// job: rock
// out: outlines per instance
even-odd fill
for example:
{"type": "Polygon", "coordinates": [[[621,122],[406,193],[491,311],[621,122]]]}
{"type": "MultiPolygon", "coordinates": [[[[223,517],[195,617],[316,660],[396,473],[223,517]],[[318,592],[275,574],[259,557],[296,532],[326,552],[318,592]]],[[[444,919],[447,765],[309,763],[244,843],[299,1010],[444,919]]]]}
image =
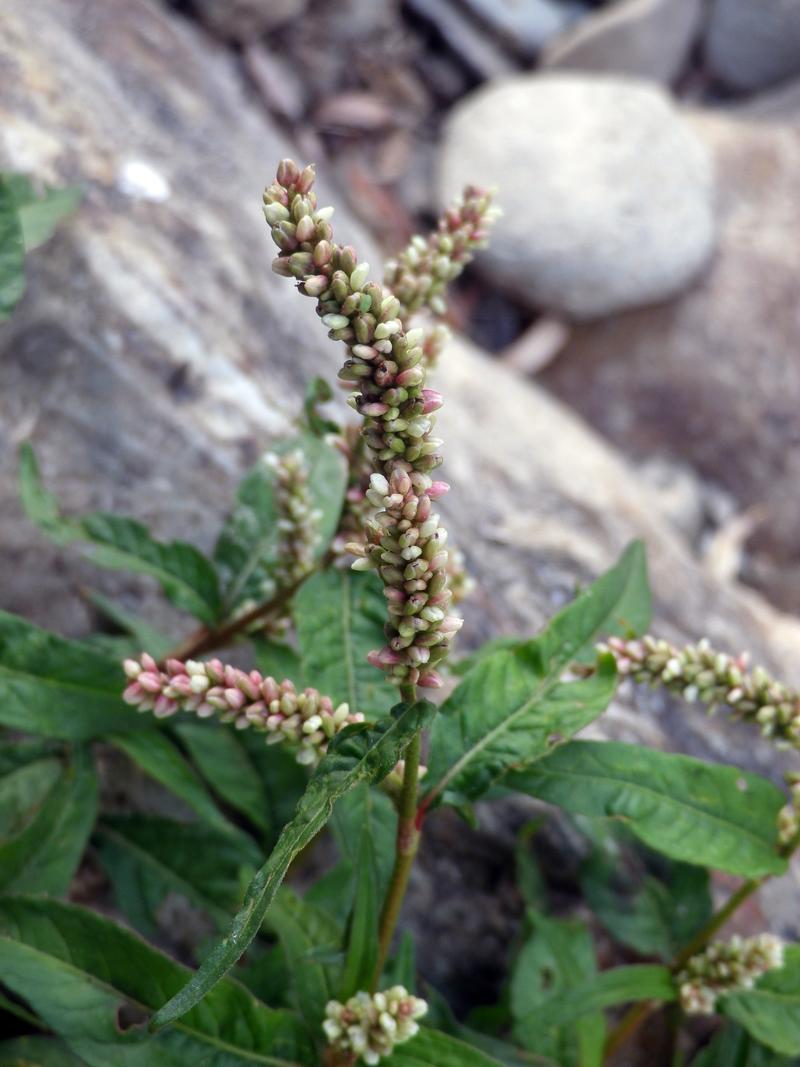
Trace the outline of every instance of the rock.
{"type": "Polygon", "coordinates": [[[448,0],[407,0],[406,7],[418,18],[438,31],[447,49],[451,50],[470,71],[481,80],[491,80],[509,75],[517,68],[499,43],[495,41],[448,0]]]}
{"type": "Polygon", "coordinates": [[[760,89],[800,74],[800,4],[795,0],[762,0],[758,4],[748,0],[715,0],[709,21],[705,44],[706,58],[714,74],[730,88],[749,91],[760,89]]]}
{"type": "Polygon", "coordinates": [[[551,39],[562,32],[586,13],[586,5],[576,2],[559,2],[555,0],[465,0],[474,15],[511,47],[524,56],[533,56],[551,39]]]}
{"type": "Polygon", "coordinates": [[[675,81],[684,68],[690,50],[700,27],[703,5],[702,0],[622,0],[609,7],[600,9],[550,44],[540,59],[541,66],[549,68],[628,74],[669,84],[675,81]]]}
{"type": "Polygon", "coordinates": [[[255,40],[302,15],[307,7],[307,0],[211,0],[193,0],[192,13],[211,32],[222,39],[242,43],[255,40]]]}
{"type": "Polygon", "coordinates": [[[661,89],[638,80],[561,73],[518,77],[477,91],[455,108],[447,124],[442,152],[440,194],[445,201],[468,180],[499,187],[498,200],[504,211],[491,247],[480,259],[487,274],[528,306],[589,318],[666,299],[685,288],[707,263],[714,244],[713,175],[708,151],[661,89]]]}
{"type": "Polygon", "coordinates": [[[749,577],[781,607],[800,611],[800,578],[796,569],[800,543],[796,503],[800,464],[797,406],[800,393],[800,319],[796,302],[800,286],[800,248],[794,236],[800,229],[800,147],[796,127],[744,122],[718,115],[701,115],[692,120],[696,130],[714,152],[720,183],[720,241],[714,264],[703,281],[683,297],[661,307],[629,313],[576,330],[561,357],[543,372],[542,380],[627,453],[636,456],[665,452],[694,466],[702,476],[723,486],[735,498],[739,511],[764,503],[769,515],[749,541],[749,577]]]}
{"type": "MultiPolygon", "coordinates": [[[[27,295],[0,335],[0,527],[3,531],[2,605],[56,630],[81,635],[90,627],[81,587],[99,588],[161,624],[164,618],[145,580],[89,569],[70,548],[54,548],[23,518],[17,497],[14,450],[30,437],[68,514],[96,507],[136,515],[163,537],[184,537],[208,548],[243,471],[275,434],[285,431],[311,374],[333,379],[341,353],[326,338],[312,307],[268,269],[272,254],[260,210],[261,187],[289,146],[241,88],[238,73],[223,51],[148,0],[107,0],[102,4],[67,4],[54,0],[6,0],[0,17],[0,150],[9,165],[53,182],[79,181],[87,191],[79,212],[30,263],[27,295]],[[162,176],[171,193],[161,201],[131,198],[118,189],[115,175],[129,158],[141,160],[162,176]]],[[[655,629],[679,641],[707,634],[728,649],[750,648],[758,661],[797,681],[800,661],[800,628],[752,592],[711,581],[619,454],[559,403],[463,342],[443,357],[439,379],[447,398],[441,423],[451,484],[446,517],[478,583],[467,611],[466,647],[497,633],[533,633],[586,580],[608,565],[632,536],[648,542],[656,605],[655,629]]],[[[597,730],[774,771],[774,751],[720,716],[712,721],[656,694],[622,695],[597,730]]],[[[475,891],[463,877],[449,908],[473,915],[468,931],[443,921],[426,927],[419,954],[423,973],[434,973],[446,957],[469,978],[497,964],[480,955],[513,928],[506,899],[490,892],[491,870],[475,891]]],[[[465,856],[485,853],[485,841],[437,816],[429,820],[427,859],[414,877],[418,901],[441,900],[433,891],[465,856]]],[[[376,249],[344,209],[335,216],[336,231],[377,266],[376,249]]],[[[341,203],[322,176],[322,197],[341,203]]]]}
{"type": "Polygon", "coordinates": [[[747,99],[736,107],[734,112],[737,117],[768,122],[800,125],[800,78],[777,88],[756,95],[747,99]]]}

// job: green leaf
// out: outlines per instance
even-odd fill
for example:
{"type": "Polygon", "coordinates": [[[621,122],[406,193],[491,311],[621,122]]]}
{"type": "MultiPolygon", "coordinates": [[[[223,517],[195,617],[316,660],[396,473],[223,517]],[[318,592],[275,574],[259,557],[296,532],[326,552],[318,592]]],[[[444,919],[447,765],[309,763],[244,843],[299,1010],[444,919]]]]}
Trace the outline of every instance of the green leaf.
{"type": "Polygon", "coordinates": [[[582,1019],[590,1013],[625,1003],[649,1000],[670,1002],[676,999],[675,982],[668,968],[657,964],[636,964],[616,968],[602,972],[544,1000],[518,1022],[516,1029],[518,1034],[528,1033],[537,1036],[543,1028],[563,1026],[582,1019]]]}
{"type": "Polygon", "coordinates": [[[520,792],[540,798],[575,814],[621,818],[646,845],[673,858],[753,878],[786,870],[786,861],[777,854],[777,815],[786,800],[778,788],[762,777],[734,768],[618,742],[579,741],[563,747],[535,767],[507,778],[506,784],[520,792]]]}
{"type": "Polygon", "coordinates": [[[345,964],[340,986],[338,999],[343,1002],[360,990],[369,989],[376,968],[378,941],[378,914],[380,903],[377,887],[375,857],[369,827],[364,825],[361,832],[358,860],[355,870],[356,877],[355,898],[349,928],[345,964]]]}
{"type": "Polygon", "coordinates": [[[97,782],[90,755],[84,748],[78,748],[56,782],[26,826],[15,836],[0,843],[0,892],[40,892],[58,895],[66,893],[90,835],[97,811],[97,782]]]}
{"type": "Polygon", "coordinates": [[[125,656],[135,657],[146,651],[157,660],[164,658],[169,654],[175,643],[173,638],[157,629],[145,620],[126,610],[109,598],[94,590],[88,590],[87,597],[91,604],[107,619],[122,631],[122,635],[127,635],[125,656]]]}
{"type": "Polygon", "coordinates": [[[510,988],[514,1038],[532,1052],[570,1065],[579,1063],[581,1067],[600,1067],[605,1031],[604,1018],[591,1006],[581,1013],[576,1026],[566,1029],[549,1012],[549,1005],[592,979],[596,971],[594,949],[589,930],[578,921],[551,919],[531,909],[527,913],[532,935],[523,946],[513,969],[510,988]]]}
{"type": "Polygon", "coordinates": [[[62,750],[62,746],[56,742],[37,738],[21,739],[14,737],[5,738],[0,734],[0,775],[4,776],[31,763],[54,756],[58,756],[62,750]]]}
{"type": "MultiPolygon", "coordinates": [[[[438,798],[457,805],[479,798],[509,770],[523,768],[551,752],[554,748],[596,718],[608,705],[616,686],[616,671],[612,656],[600,656],[595,674],[580,681],[559,681],[564,665],[558,656],[548,657],[541,637],[510,652],[499,652],[469,672],[442,707],[432,729],[426,805],[438,798]]],[[[542,637],[549,641],[549,630],[542,637]]]]}
{"type": "Polygon", "coordinates": [[[178,1067],[202,1063],[204,1067],[251,1067],[255,1064],[289,1067],[301,1063],[310,1066],[318,1063],[306,1033],[293,1016],[261,1005],[240,985],[227,978],[212,991],[203,1006],[189,1014],[168,1032],[151,1037],[140,1026],[118,1027],[118,1012],[134,1009],[149,1012],[165,997],[181,988],[189,972],[127,930],[85,909],[41,898],[10,897],[0,900],[0,970],[5,984],[24,1000],[91,1067],[178,1067]]]}
{"type": "Polygon", "coordinates": [[[268,745],[263,733],[252,730],[238,732],[236,737],[253,763],[266,799],[264,811],[267,828],[263,836],[262,845],[266,852],[274,845],[287,822],[291,819],[295,809],[308,784],[308,769],[297,763],[295,756],[290,750],[278,745],[268,745]]]}
{"type": "Polygon", "coordinates": [[[248,817],[254,825],[266,832],[270,827],[266,794],[258,773],[247,751],[234,731],[220,724],[192,720],[174,725],[174,731],[211,788],[232,807],[248,817]]]}
{"type": "MultiPolygon", "coordinates": [[[[229,614],[245,601],[259,602],[273,595],[276,583],[279,511],[277,503],[275,471],[261,458],[245,476],[237,490],[235,505],[223,528],[214,551],[214,557],[223,581],[225,613],[229,614]]],[[[320,559],[325,553],[338,525],[346,486],[346,461],[340,451],[312,433],[303,434],[277,442],[269,452],[281,455],[300,449],[304,455],[309,473],[309,492],[314,509],[321,513],[315,558],[320,559]]]]}
{"type": "Polygon", "coordinates": [[[154,539],[144,525],[130,518],[98,512],[74,520],[62,517],[55,497],[44,488],[33,449],[27,442],[20,449],[19,475],[21,500],[27,516],[57,543],[87,542],[85,553],[96,566],[117,570],[125,570],[155,578],[170,601],[204,623],[212,625],[218,621],[221,607],[217,575],[210,561],[192,545],[178,541],[163,543],[154,539]]]}
{"type": "Polygon", "coordinates": [[[359,858],[358,854],[362,829],[369,833],[372,846],[377,895],[382,898],[387,888],[394,863],[397,826],[397,816],[395,808],[389,796],[364,783],[351,791],[336,804],[331,821],[331,828],[341,855],[356,871],[359,858]]]}
{"type": "Polygon", "coordinates": [[[710,1043],[692,1060],[691,1067],[797,1067],[797,1061],[794,1057],[790,1059],[780,1055],[753,1040],[746,1032],[730,1021],[717,1034],[710,1043]]]}
{"type": "Polygon", "coordinates": [[[22,227],[14,200],[12,188],[6,175],[0,174],[0,322],[5,321],[21,298],[25,287],[24,270],[24,244],[22,227]]]}
{"type": "Polygon", "coordinates": [[[264,676],[271,676],[277,680],[289,679],[294,682],[298,690],[306,684],[299,655],[297,651],[286,643],[273,640],[268,640],[254,634],[250,639],[254,654],[256,667],[264,676]]]}
{"type": "Polygon", "coordinates": [[[334,971],[323,959],[340,953],[341,931],[338,923],[325,911],[308,903],[283,885],[277,894],[268,915],[267,926],[277,934],[287,962],[294,997],[302,1017],[313,1032],[318,1032],[324,1015],[325,1006],[336,992],[336,977],[334,971]]]}
{"type": "Polygon", "coordinates": [[[337,423],[321,415],[317,409],[320,405],[333,400],[333,390],[325,380],[319,377],[313,377],[306,388],[304,403],[304,423],[308,430],[313,434],[320,437],[330,433],[337,433],[341,430],[337,423]]]}
{"type": "Polygon", "coordinates": [[[206,822],[225,833],[239,833],[220,811],[200,779],[174,743],[160,729],[152,728],[135,734],[110,736],[109,741],[123,752],[146,773],[179,797],[206,822]]]}
{"type": "Polygon", "coordinates": [[[397,699],[397,688],[388,682],[384,673],[371,666],[366,659],[368,652],[385,644],[386,605],[379,579],[374,575],[330,568],[314,575],[303,584],[295,597],[293,614],[296,627],[304,678],[311,679],[319,691],[330,696],[334,703],[347,702],[352,712],[360,712],[370,717],[384,715],[397,699]]]}
{"type": "Polygon", "coordinates": [[[485,1053],[459,1039],[436,1030],[422,1028],[415,1037],[398,1047],[391,1056],[381,1061],[381,1067],[500,1067],[499,1062],[485,1053]]]}
{"type": "Polygon", "coordinates": [[[104,818],[96,832],[99,855],[112,883],[119,906],[136,928],[146,935],[154,935],[158,928],[158,912],[168,893],[178,893],[209,915],[219,930],[225,928],[240,904],[243,886],[262,861],[259,850],[244,837],[234,837],[203,824],[186,824],[154,815],[131,814],[104,818]]]}
{"type": "Polygon", "coordinates": [[[13,768],[0,779],[0,841],[15,836],[30,819],[62,774],[63,768],[61,761],[53,756],[31,761],[13,768]]]}
{"type": "Polygon", "coordinates": [[[120,663],[101,653],[41,629],[16,616],[0,611],[0,723],[12,728],[53,738],[86,739],[114,731],[128,731],[147,727],[146,720],[120,699],[126,682],[120,663]]]}
{"type": "Polygon", "coordinates": [[[536,858],[532,853],[531,842],[544,823],[544,819],[537,818],[523,825],[518,833],[515,848],[515,865],[517,886],[526,904],[534,909],[543,910],[547,907],[547,890],[545,880],[536,858]]]}
{"type": "Polygon", "coordinates": [[[790,1056],[800,1056],[800,946],[792,945],[785,949],[783,968],[765,973],[756,983],[752,990],[731,994],[721,999],[720,1008],[725,1015],[737,1022],[755,1039],[781,1055],[790,1056]]]}
{"type": "MultiPolygon", "coordinates": [[[[590,632],[574,655],[574,659],[590,662],[595,658],[590,643],[601,635],[641,636],[649,629],[652,607],[647,571],[646,552],[643,542],[633,541],[626,548],[615,567],[601,577],[587,590],[577,595],[575,600],[552,620],[551,627],[558,627],[563,619],[564,631],[574,625],[577,633],[590,632]]],[[[519,637],[504,635],[487,642],[476,651],[458,661],[452,668],[455,674],[463,675],[496,652],[513,650],[526,642],[519,637]]]]}
{"type": "Polygon", "coordinates": [[[667,860],[650,852],[649,857],[659,876],[643,871],[631,849],[623,849],[613,839],[605,850],[597,850],[582,866],[580,874],[581,889],[587,902],[607,930],[621,943],[646,956],[656,955],[668,962],[710,919],[712,911],[708,872],[704,868],[667,860]]]}
{"type": "Polygon", "coordinates": [[[23,1037],[12,1040],[0,1042],[0,1067],[85,1067],[85,1062],[71,1053],[68,1047],[58,1040],[44,1037],[23,1037]]]}
{"type": "Polygon", "coordinates": [[[396,953],[390,960],[384,970],[384,980],[382,984],[389,988],[394,985],[402,985],[412,994],[416,992],[416,975],[417,971],[416,958],[416,949],[413,935],[408,931],[403,931],[400,936],[396,953]]]}
{"type": "Polygon", "coordinates": [[[81,190],[77,187],[45,188],[41,195],[37,194],[29,179],[20,173],[6,176],[20,221],[25,251],[31,252],[49,240],[60,221],[74,213],[81,199],[81,190]]]}
{"type": "Polygon", "coordinates": [[[244,905],[225,940],[213,950],[191,981],[159,1011],[153,1021],[155,1026],[163,1026],[178,1018],[200,1001],[240,957],[256,934],[294,856],[311,841],[327,822],[337,800],[362,782],[379,781],[391,771],[413,737],[429,723],[435,713],[434,705],[423,701],[407,707],[399,706],[396,716],[371,727],[349,727],[334,738],[327,753],[313,775],[291,821],[284,829],[273,852],[248,887],[244,905]]]}

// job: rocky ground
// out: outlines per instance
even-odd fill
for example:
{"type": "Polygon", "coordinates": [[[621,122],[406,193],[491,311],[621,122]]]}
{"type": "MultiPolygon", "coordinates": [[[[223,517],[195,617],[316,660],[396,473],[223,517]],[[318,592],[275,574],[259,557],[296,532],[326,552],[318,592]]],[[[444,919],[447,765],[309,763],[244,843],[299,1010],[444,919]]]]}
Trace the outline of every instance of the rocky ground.
{"type": "MultiPolygon", "coordinates": [[[[337,203],[336,228],[372,263],[432,217],[464,179],[496,183],[505,213],[492,246],[464,278],[453,304],[453,322],[464,334],[441,361],[450,522],[478,584],[467,610],[466,643],[503,632],[530,632],[636,535],[649,545],[658,632],[681,641],[707,635],[800,682],[800,537],[794,517],[798,465],[798,183],[800,171],[800,40],[800,7],[789,0],[770,0],[754,26],[751,0],[626,0],[595,6],[581,0],[409,0],[405,3],[185,0],[171,8],[154,0],[8,0],[0,12],[0,166],[85,188],[83,207],[30,266],[26,298],[0,334],[0,501],[6,562],[0,582],[1,605],[67,633],[83,633],[91,622],[82,589],[91,572],[35,535],[19,512],[13,469],[16,443],[30,437],[67,510],[116,508],[150,523],[158,533],[209,544],[241,471],[290,418],[309,374],[334,375],[335,357],[310,307],[274,276],[258,200],[277,158],[290,153],[316,160],[323,196],[337,203]]],[[[449,918],[426,932],[422,966],[455,989],[484,958],[501,959],[519,916],[509,871],[513,813],[476,835],[442,820],[440,838],[473,872],[449,918]],[[458,940],[458,973],[441,973],[441,945],[458,940]]],[[[673,702],[625,695],[606,719],[607,734],[774,770],[772,753],[720,719],[708,722],[673,702]]],[[[454,876],[438,846],[426,852],[411,907],[422,926],[435,888],[454,876]]],[[[141,581],[91,573],[91,583],[134,604],[153,607],[152,593],[141,581]]],[[[770,900],[770,922],[783,933],[798,935],[796,906],[770,900]]]]}

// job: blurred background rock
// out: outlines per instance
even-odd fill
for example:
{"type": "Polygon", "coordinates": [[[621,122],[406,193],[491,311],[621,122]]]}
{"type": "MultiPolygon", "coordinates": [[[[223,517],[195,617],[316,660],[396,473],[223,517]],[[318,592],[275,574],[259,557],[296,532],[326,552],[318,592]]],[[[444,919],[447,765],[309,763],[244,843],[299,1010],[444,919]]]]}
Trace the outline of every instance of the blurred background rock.
{"type": "MultiPolygon", "coordinates": [[[[0,7],[0,168],[24,171],[39,181],[81,184],[86,196],[77,214],[29,264],[26,298],[0,333],[0,515],[3,531],[0,604],[64,632],[82,634],[94,623],[82,589],[88,584],[156,611],[148,583],[89,570],[33,533],[16,503],[15,445],[32,437],[48,480],[70,511],[114,507],[150,523],[158,534],[209,544],[244,468],[291,418],[310,373],[334,377],[337,360],[307,301],[298,300],[270,270],[271,253],[258,202],[278,158],[289,153],[316,162],[324,201],[337,203],[336,232],[373,264],[435,218],[442,203],[464,180],[494,184],[505,212],[491,246],[463,276],[451,305],[451,323],[462,336],[441,361],[450,522],[478,584],[467,610],[466,644],[500,632],[530,632],[636,535],[649,543],[658,632],[682,642],[706,634],[729,651],[744,649],[791,681],[800,682],[800,524],[796,521],[800,447],[800,2],[792,0],[345,0],[6,0],[0,7]]],[[[707,721],[669,700],[625,693],[602,725],[608,734],[776,771],[771,751],[722,719],[707,721]]],[[[452,928],[471,960],[480,945],[508,940],[502,916],[488,932],[452,928]]],[[[502,863],[477,887],[476,923],[510,876],[502,863]]],[[[437,861],[433,848],[417,878],[421,917],[437,861]]],[[[798,936],[796,907],[776,904],[785,933],[798,936]]],[[[495,847],[511,848],[495,827],[495,847]]]]}

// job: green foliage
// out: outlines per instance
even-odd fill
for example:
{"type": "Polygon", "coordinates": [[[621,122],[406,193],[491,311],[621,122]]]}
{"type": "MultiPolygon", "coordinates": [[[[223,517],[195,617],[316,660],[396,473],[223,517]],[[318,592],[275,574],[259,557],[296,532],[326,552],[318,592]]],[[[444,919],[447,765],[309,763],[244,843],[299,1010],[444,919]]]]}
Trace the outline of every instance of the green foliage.
{"type": "Polygon", "coordinates": [[[278,891],[267,918],[267,926],[278,935],[288,967],[292,992],[292,998],[312,1032],[318,1032],[324,1013],[326,1003],[335,995],[339,968],[330,961],[340,959],[341,927],[327,912],[303,900],[284,886],[278,891]]]}
{"type": "Polygon", "coordinates": [[[386,611],[380,584],[375,575],[330,569],[318,573],[304,583],[295,598],[293,615],[297,631],[303,678],[314,678],[314,686],[331,697],[335,704],[346,700],[352,712],[361,712],[372,718],[385,714],[396,698],[396,689],[366,661],[367,652],[385,644],[383,629],[386,611]]]}
{"type": "Polygon", "coordinates": [[[61,220],[74,212],[80,198],[80,192],[76,188],[47,189],[38,197],[28,178],[23,175],[0,171],[0,323],[7,319],[22,296],[25,287],[24,268],[24,254],[32,251],[48,240],[61,220]]]}
{"type": "MultiPolygon", "coordinates": [[[[278,538],[277,522],[279,514],[276,496],[276,478],[274,470],[261,458],[243,479],[237,490],[235,505],[222,530],[214,552],[214,558],[223,582],[223,602],[226,615],[231,615],[239,605],[266,600],[275,592],[278,538]]],[[[309,491],[314,508],[320,512],[319,530],[320,538],[315,552],[318,559],[325,553],[336,529],[343,501],[347,475],[344,457],[338,450],[314,433],[308,432],[276,443],[271,450],[280,455],[299,449],[304,456],[309,472],[309,491]]]]}
{"type": "Polygon", "coordinates": [[[24,268],[24,241],[21,222],[16,207],[11,186],[6,175],[0,174],[0,323],[6,320],[21,298],[25,287],[24,268]]]}
{"type": "MultiPolygon", "coordinates": [[[[69,761],[57,775],[47,791],[33,804],[22,827],[0,841],[0,892],[42,892],[57,895],[66,894],[94,824],[97,808],[97,781],[89,754],[84,748],[75,748],[69,761]]],[[[17,774],[38,768],[49,778],[52,770],[49,759],[20,768],[17,774]]],[[[0,797],[5,792],[0,778],[0,797]]]]}
{"type": "Polygon", "coordinates": [[[777,854],[777,815],[785,800],[781,792],[765,778],[733,768],[617,742],[577,741],[563,747],[533,768],[508,777],[505,782],[514,789],[558,805],[575,814],[621,818],[645,844],[677,860],[703,865],[750,877],[783,872],[787,862],[777,854]]]}
{"type": "Polygon", "coordinates": [[[154,1023],[160,1027],[179,1018],[199,1002],[241,956],[257,932],[294,857],[326,824],[337,800],[362,782],[379,781],[391,771],[412,737],[429,723],[436,709],[424,700],[406,708],[399,708],[396,716],[373,727],[350,727],[335,738],[327,754],[312,777],[291,821],[285,827],[270,857],[251,882],[243,906],[225,940],[213,950],[187,985],[157,1013],[154,1023]]]}
{"type": "Polygon", "coordinates": [[[798,1061],[793,1058],[791,1060],[754,1041],[746,1031],[732,1023],[727,1023],[709,1044],[692,1060],[691,1067],[796,1067],[798,1061]]]}
{"type": "Polygon", "coordinates": [[[25,1037],[7,1041],[0,1042],[0,1067],[85,1067],[85,1062],[72,1054],[67,1046],[55,1039],[44,1037],[25,1037]]]}
{"type": "Polygon", "coordinates": [[[289,1013],[272,1010],[256,1001],[243,987],[228,979],[218,984],[203,1004],[166,1033],[151,1037],[141,1025],[118,1026],[121,1011],[135,1021],[184,984],[188,971],[123,928],[85,909],[44,899],[9,897],[0,899],[0,972],[7,987],[25,1000],[44,1021],[90,1067],[173,1067],[201,1061],[206,1067],[313,1064],[317,1062],[303,1027],[289,1013]]]}
{"type": "Polygon", "coordinates": [[[108,569],[125,570],[155,578],[168,598],[178,607],[210,626],[219,620],[221,606],[217,575],[211,563],[193,545],[177,541],[163,543],[154,539],[145,526],[133,519],[100,512],[89,514],[79,519],[67,519],[61,515],[56,499],[43,486],[34,452],[28,443],[20,449],[20,490],[22,502],[28,517],[57,544],[84,543],[87,556],[96,565],[108,569]]]}
{"type": "Polygon", "coordinates": [[[207,914],[219,930],[224,929],[241,903],[243,887],[263,860],[259,851],[244,835],[232,835],[229,830],[221,831],[200,823],[184,823],[154,815],[130,814],[104,817],[97,830],[96,841],[101,862],[111,880],[118,906],[133,925],[145,935],[154,935],[159,928],[158,913],[169,893],[178,893],[207,914]]]}
{"type": "Polygon", "coordinates": [[[446,702],[432,732],[427,801],[439,798],[455,803],[476,799],[509,770],[523,768],[545,755],[600,714],[608,704],[615,686],[615,667],[610,657],[599,657],[594,675],[580,680],[563,681],[564,672],[603,633],[622,625],[642,623],[649,612],[642,545],[635,543],[626,550],[617,565],[563,609],[537,638],[499,649],[476,662],[446,702]]]}
{"type": "Polygon", "coordinates": [[[511,975],[511,1008],[514,1038],[532,1053],[556,1060],[568,1067],[599,1067],[605,1033],[603,1016],[590,1006],[567,1019],[561,1020],[553,1017],[551,1008],[596,972],[596,966],[591,936],[583,924],[570,920],[550,919],[531,909],[527,912],[530,935],[520,951],[511,975]]]}
{"type": "Polygon", "coordinates": [[[775,1052],[785,1056],[800,1056],[800,946],[790,946],[785,951],[784,966],[780,969],[768,972],[759,979],[752,990],[729,994],[722,999],[721,1008],[724,1014],[738,1023],[756,1040],[775,1052]]]}
{"type": "Polygon", "coordinates": [[[704,868],[667,860],[639,848],[640,857],[617,842],[623,835],[619,832],[612,837],[608,833],[602,847],[596,849],[581,867],[580,886],[586,900],[601,922],[617,941],[645,956],[655,955],[668,962],[687,944],[710,919],[712,912],[708,873],[704,868]],[[643,871],[642,858],[648,867],[643,871]]]}
{"type": "Polygon", "coordinates": [[[147,774],[160,783],[181,799],[204,821],[223,832],[233,832],[233,828],[215,804],[213,799],[193,769],[172,741],[161,731],[152,728],[135,734],[112,736],[110,740],[147,774]]]}
{"type": "Polygon", "coordinates": [[[20,730],[55,738],[86,739],[117,731],[129,731],[146,727],[147,722],[123,702],[121,696],[125,680],[120,664],[104,654],[41,629],[14,615],[0,611],[0,724],[20,730]]]}
{"type": "Polygon", "coordinates": [[[356,875],[355,896],[347,941],[347,949],[338,999],[344,1001],[361,989],[369,989],[377,961],[379,900],[375,858],[369,824],[362,826],[358,856],[355,869],[356,875]]]}
{"type": "Polygon", "coordinates": [[[498,1061],[461,1040],[444,1033],[426,1028],[422,1028],[419,1034],[406,1044],[402,1045],[389,1057],[382,1061],[382,1067],[499,1067],[498,1061]]]}

